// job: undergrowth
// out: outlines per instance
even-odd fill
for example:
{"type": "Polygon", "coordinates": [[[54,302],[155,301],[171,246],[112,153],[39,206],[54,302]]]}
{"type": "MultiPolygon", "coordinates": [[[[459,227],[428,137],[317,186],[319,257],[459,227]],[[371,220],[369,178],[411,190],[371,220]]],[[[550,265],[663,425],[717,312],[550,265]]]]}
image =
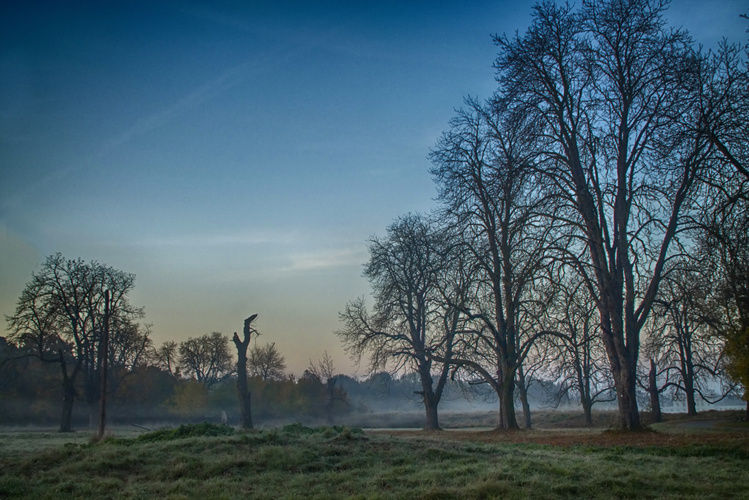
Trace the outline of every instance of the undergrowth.
{"type": "Polygon", "coordinates": [[[187,438],[190,437],[205,437],[226,436],[234,434],[234,428],[224,425],[216,425],[205,422],[199,424],[181,425],[177,428],[173,429],[162,429],[143,434],[136,438],[137,441],[145,442],[162,441],[187,438]]]}

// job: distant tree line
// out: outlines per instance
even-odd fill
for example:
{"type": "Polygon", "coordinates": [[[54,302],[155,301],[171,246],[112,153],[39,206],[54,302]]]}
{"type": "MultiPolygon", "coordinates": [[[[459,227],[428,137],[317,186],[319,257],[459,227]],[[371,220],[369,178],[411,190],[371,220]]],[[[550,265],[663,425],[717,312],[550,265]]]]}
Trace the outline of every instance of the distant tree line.
{"type": "Polygon", "coordinates": [[[597,402],[616,401],[622,429],[641,427],[638,399],[644,392],[657,419],[662,392],[685,399],[689,413],[695,413],[697,398],[714,402],[742,388],[749,417],[749,290],[749,77],[747,48],[723,42],[715,52],[700,49],[685,30],[669,28],[664,15],[669,2],[657,0],[594,0],[576,7],[548,2],[536,4],[527,32],[495,37],[497,90],[487,101],[468,97],[430,154],[440,204],[431,215],[402,215],[388,229],[385,238],[372,238],[364,274],[371,284],[374,302],[370,309],[362,298],[349,302],[341,314],[344,327],[337,333],[354,359],[370,359],[370,371],[408,369],[420,375],[427,428],[438,429],[437,406],[447,377],[490,387],[499,398],[499,428],[519,428],[514,405],[522,403],[526,426],[532,425],[526,392],[537,380],[549,380],[562,389],[558,396],[578,399],[591,423],[591,407],[597,402]]]}

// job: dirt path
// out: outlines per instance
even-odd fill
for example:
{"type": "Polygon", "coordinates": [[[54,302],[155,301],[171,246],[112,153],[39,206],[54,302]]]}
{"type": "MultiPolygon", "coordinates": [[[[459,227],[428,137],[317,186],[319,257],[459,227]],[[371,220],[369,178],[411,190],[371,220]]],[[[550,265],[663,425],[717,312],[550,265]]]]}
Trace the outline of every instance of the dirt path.
{"type": "Polygon", "coordinates": [[[669,423],[667,427],[657,431],[649,430],[637,432],[625,432],[591,428],[502,431],[477,431],[473,430],[432,432],[408,430],[381,430],[368,432],[418,439],[431,439],[465,441],[489,443],[528,443],[567,447],[580,446],[611,447],[615,446],[632,447],[647,447],[656,446],[677,447],[693,445],[717,445],[734,447],[749,450],[749,425],[743,425],[736,428],[726,427],[724,420],[693,420],[689,421],[669,423]]]}

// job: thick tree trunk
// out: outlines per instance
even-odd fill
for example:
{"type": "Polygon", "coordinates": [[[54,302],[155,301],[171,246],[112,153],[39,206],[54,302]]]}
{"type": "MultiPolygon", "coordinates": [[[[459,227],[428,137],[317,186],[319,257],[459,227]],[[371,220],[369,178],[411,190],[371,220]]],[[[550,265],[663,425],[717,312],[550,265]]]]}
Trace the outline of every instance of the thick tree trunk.
{"type": "Polygon", "coordinates": [[[636,375],[634,367],[629,367],[628,364],[623,364],[614,373],[615,384],[617,393],[617,398],[621,428],[625,430],[639,430],[641,425],[636,397],[636,375]]]}
{"type": "Polygon", "coordinates": [[[696,402],[693,390],[686,390],[686,394],[687,414],[692,416],[697,415],[696,402]]]}
{"type": "Polygon", "coordinates": [[[424,400],[426,415],[426,423],[425,430],[441,430],[439,423],[438,414],[438,405],[433,398],[429,398],[425,397],[424,400]]]}
{"type": "Polygon", "coordinates": [[[592,404],[589,397],[581,397],[581,404],[583,408],[584,416],[584,425],[587,427],[593,427],[592,408],[592,404]]]}
{"type": "Polygon", "coordinates": [[[67,365],[62,351],[58,351],[62,379],[63,393],[63,402],[59,432],[72,432],[72,418],[73,406],[76,398],[75,379],[81,366],[77,364],[70,375],[67,370],[67,365]]]}
{"type": "Polygon", "coordinates": [[[584,414],[584,425],[587,427],[593,427],[592,408],[593,404],[591,396],[590,383],[590,377],[586,375],[588,372],[584,370],[578,357],[576,360],[577,386],[580,396],[580,401],[584,414]]]}
{"type": "Polygon", "coordinates": [[[243,387],[239,387],[242,385],[238,380],[238,397],[240,405],[240,427],[244,429],[252,429],[253,427],[251,407],[251,394],[247,387],[247,377],[245,372],[244,377],[244,382],[243,387]]]}
{"type": "MultiPolygon", "coordinates": [[[[639,347],[638,340],[639,332],[626,332],[624,324],[621,317],[617,315],[617,307],[612,307],[608,309],[604,307],[601,312],[604,345],[608,356],[614,381],[618,404],[620,428],[624,430],[639,430],[641,426],[637,401],[636,383],[637,379],[637,360],[639,347]]],[[[616,299],[611,301],[613,303],[617,303],[616,299]]]]}
{"type": "Polygon", "coordinates": [[[435,393],[433,387],[433,379],[431,375],[431,363],[422,358],[418,364],[418,369],[422,390],[418,392],[422,397],[425,409],[426,417],[426,421],[425,430],[440,430],[438,415],[438,407],[440,398],[435,393]]]}
{"type": "Polygon", "coordinates": [[[649,389],[651,408],[653,422],[662,422],[662,415],[659,397],[659,392],[657,384],[657,368],[654,360],[650,359],[649,383],[648,387],[649,389]]]}
{"type": "Polygon", "coordinates": [[[500,389],[501,391],[499,395],[500,399],[501,419],[501,428],[509,430],[515,430],[519,429],[514,406],[514,388],[515,384],[514,379],[514,371],[507,370],[503,370],[503,373],[507,373],[513,375],[503,377],[500,384],[500,389]]]}

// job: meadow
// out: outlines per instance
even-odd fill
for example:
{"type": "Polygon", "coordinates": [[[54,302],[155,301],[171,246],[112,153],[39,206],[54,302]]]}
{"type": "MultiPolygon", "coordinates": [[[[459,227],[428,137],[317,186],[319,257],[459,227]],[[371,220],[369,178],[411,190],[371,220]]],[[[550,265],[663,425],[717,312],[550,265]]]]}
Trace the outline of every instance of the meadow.
{"type": "Polygon", "coordinates": [[[712,412],[696,419],[672,416],[670,420],[639,433],[622,433],[601,427],[577,428],[575,414],[545,416],[534,429],[513,432],[472,429],[427,432],[415,430],[364,430],[347,427],[306,427],[300,424],[247,432],[209,423],[145,432],[134,429],[117,429],[102,442],[94,442],[89,432],[65,434],[17,429],[0,431],[0,498],[202,498],[690,498],[733,498],[749,496],[749,427],[734,415],[712,412]]]}

